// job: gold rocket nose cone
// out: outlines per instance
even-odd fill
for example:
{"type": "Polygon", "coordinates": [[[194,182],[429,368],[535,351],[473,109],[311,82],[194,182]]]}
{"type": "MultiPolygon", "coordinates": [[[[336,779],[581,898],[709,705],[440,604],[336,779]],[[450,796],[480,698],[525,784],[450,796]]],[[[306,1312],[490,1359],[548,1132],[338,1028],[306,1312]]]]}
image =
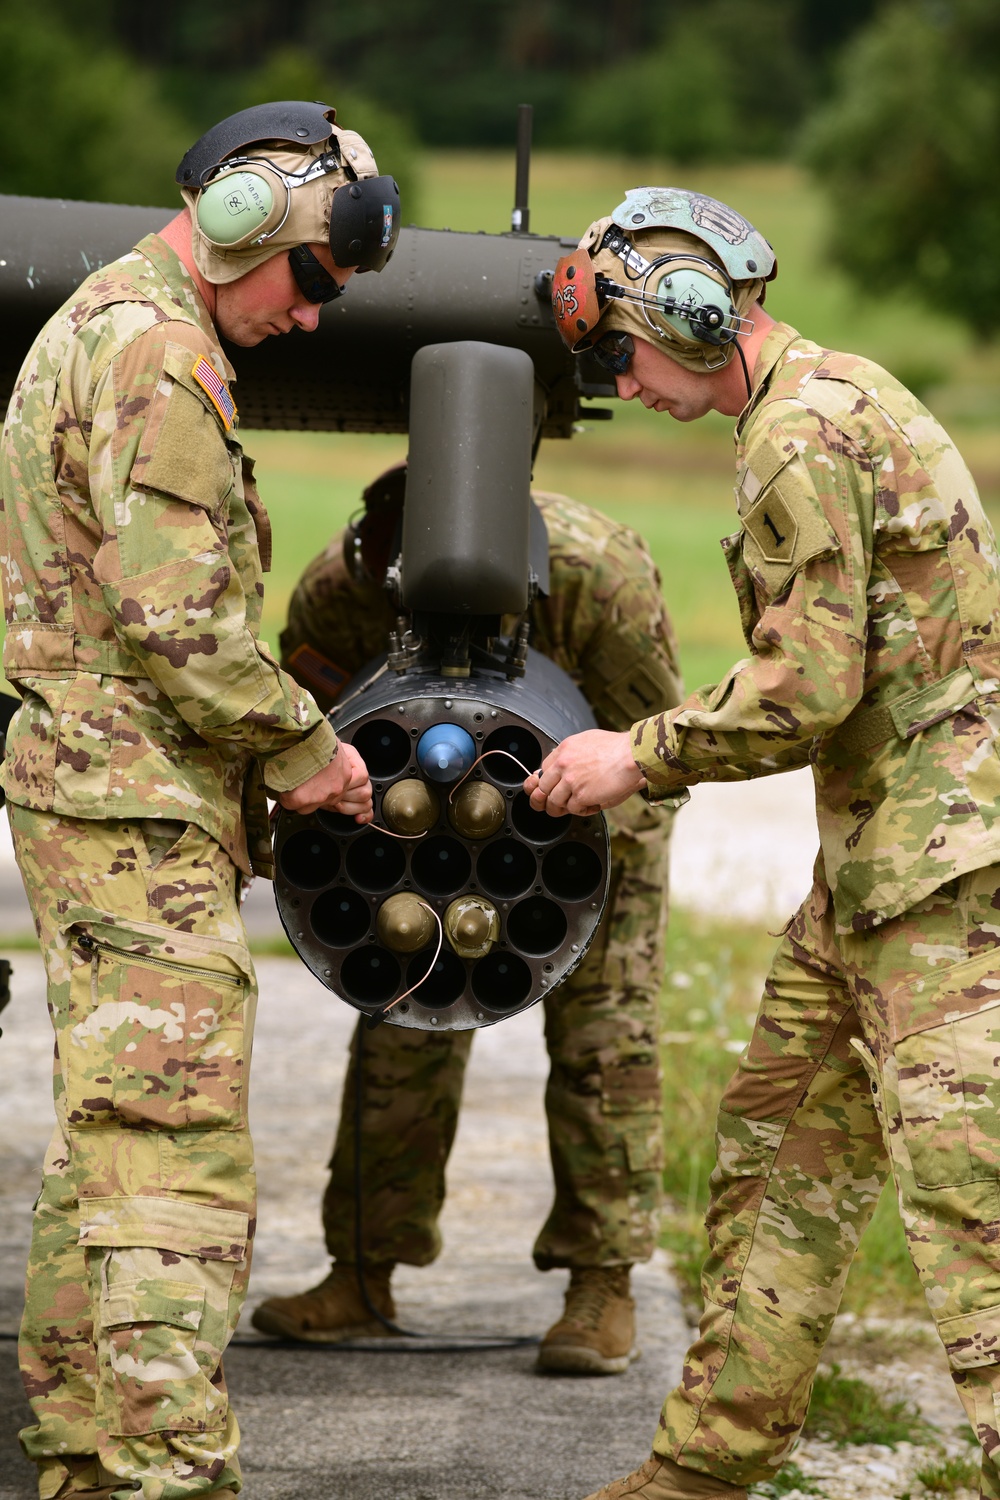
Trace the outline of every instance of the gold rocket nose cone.
{"type": "Polygon", "coordinates": [[[402,892],[389,897],[379,909],[376,920],[376,929],[379,940],[392,951],[407,953],[415,952],[429,945],[436,932],[436,923],[431,911],[424,902],[411,893],[402,892]]]}
{"type": "Polygon", "coordinates": [[[477,958],[487,954],[499,936],[500,924],[499,914],[491,902],[479,897],[466,896],[458,898],[451,903],[444,914],[443,921],[445,935],[455,952],[462,958],[477,958]]]}
{"type": "Polygon", "coordinates": [[[449,808],[449,819],[454,829],[465,838],[484,839],[495,833],[503,824],[506,814],[506,804],[502,793],[494,786],[484,781],[471,781],[464,784],[456,794],[449,808]]]}
{"type": "Polygon", "coordinates": [[[426,782],[416,779],[404,779],[392,785],[382,799],[382,816],[387,826],[396,832],[411,835],[425,832],[437,822],[440,812],[440,802],[437,794],[426,782]]]}

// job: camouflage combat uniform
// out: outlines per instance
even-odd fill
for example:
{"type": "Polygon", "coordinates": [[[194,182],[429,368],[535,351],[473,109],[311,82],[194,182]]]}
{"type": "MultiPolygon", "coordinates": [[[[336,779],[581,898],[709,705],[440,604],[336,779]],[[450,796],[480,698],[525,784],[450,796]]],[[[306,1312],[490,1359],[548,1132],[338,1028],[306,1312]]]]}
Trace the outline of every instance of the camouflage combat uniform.
{"type": "Polygon", "coordinates": [[[706,1312],[679,1385],[666,1400],[653,1448],[683,1465],[738,1485],[766,1478],[787,1455],[806,1413],[814,1373],[858,1242],[891,1168],[910,1247],[964,1404],[984,1449],[983,1495],[1000,1498],[1000,1436],[994,1398],[1000,1395],[1000,1079],[997,1060],[1000,993],[1000,584],[995,541],[967,469],[941,426],[896,380],[865,360],[822,350],[779,323],[763,343],[754,396],[737,427],[739,532],[724,543],[752,655],[673,712],[638,722],[632,745],[654,795],[706,780],[732,780],[813,765],[821,843],[812,893],[788,926],[769,975],[751,1043],[723,1097],[708,1222],[711,1246],[703,1281],[706,1312]]]}
{"type": "MultiPolygon", "coordinates": [[[[668,814],[635,798],[610,814],[612,859],[610,903],[585,960],[544,1003],[546,1036],[551,1063],[546,1102],[555,1186],[555,1204],[533,1250],[538,1267],[619,1265],[647,1258],[655,1245],[662,1167],[662,1097],[657,1038],[667,892],[668,814]]],[[[637,706],[679,701],[675,642],[652,561],[640,537],[566,496],[535,494],[550,532],[550,595],[532,606],[533,645],[567,671],[587,696],[602,727],[621,730],[633,722],[637,706]]],[[[437,1221],[444,1196],[444,1172],[455,1129],[472,1032],[435,1035],[387,1025],[365,1035],[363,1108],[364,1240],[366,1260],[422,1265],[432,1261],[441,1249],[437,1221]]],[[[282,637],[283,659],[321,696],[333,668],[350,674],[385,648],[394,617],[384,590],[350,576],[338,536],[307,570],[291,600],[288,626],[282,637]]],[[[323,1211],[328,1248],[338,1260],[354,1261],[354,1069],[348,1077],[323,1211]]]]}
{"type": "Polygon", "coordinates": [[[194,284],[165,243],[152,235],[119,261],[91,276],[45,328],[27,358],[9,408],[2,453],[2,564],[7,623],[4,668],[24,699],[9,729],[3,778],[16,849],[46,961],[53,1026],[57,1122],[35,1217],[21,1345],[22,1374],[36,1421],[21,1434],[24,1451],[39,1464],[42,1499],[135,1478],[146,1500],[172,1500],[239,1484],[236,1423],[228,1406],[220,1361],[244,1296],[255,1207],[244,1081],[257,991],[237,899],[241,873],[269,870],[270,853],[262,779],[276,791],[297,785],[328,762],[336,739],[316,707],[257,641],[268,531],[238,440],[227,383],[233,376],[194,284]]]}

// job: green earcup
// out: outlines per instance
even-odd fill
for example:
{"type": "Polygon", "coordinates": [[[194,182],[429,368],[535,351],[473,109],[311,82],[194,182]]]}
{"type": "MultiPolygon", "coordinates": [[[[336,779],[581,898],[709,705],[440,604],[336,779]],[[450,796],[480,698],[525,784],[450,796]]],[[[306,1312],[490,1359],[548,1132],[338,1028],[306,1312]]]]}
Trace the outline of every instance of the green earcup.
{"type": "Polygon", "coordinates": [[[211,243],[228,247],[248,243],[256,233],[262,231],[274,205],[274,194],[270,184],[262,174],[247,170],[239,170],[226,174],[208,185],[200,195],[197,205],[197,221],[199,229],[211,243]]]}
{"type": "Polygon", "coordinates": [[[735,335],[734,329],[736,316],[728,291],[709,275],[689,267],[679,267],[669,270],[656,281],[656,271],[650,274],[649,283],[658,304],[655,315],[673,332],[682,338],[717,344],[729,342],[735,335]]]}

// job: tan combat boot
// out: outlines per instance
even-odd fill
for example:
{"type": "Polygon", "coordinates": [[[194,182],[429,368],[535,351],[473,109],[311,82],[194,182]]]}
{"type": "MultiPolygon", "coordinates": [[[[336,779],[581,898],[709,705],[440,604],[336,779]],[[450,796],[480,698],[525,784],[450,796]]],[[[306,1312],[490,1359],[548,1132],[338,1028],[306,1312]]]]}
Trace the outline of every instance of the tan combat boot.
{"type": "MultiPolygon", "coordinates": [[[[351,1338],[388,1336],[388,1332],[382,1324],[372,1317],[362,1298],[354,1263],[339,1262],[334,1264],[328,1276],[317,1286],[294,1296],[268,1298],[255,1309],[251,1318],[252,1325],[261,1332],[288,1339],[320,1343],[337,1343],[351,1338]]],[[[393,1263],[366,1265],[364,1272],[365,1285],[372,1305],[383,1317],[395,1320],[395,1307],[390,1288],[393,1263]]]]}
{"type": "Polygon", "coordinates": [[[666,1458],[654,1454],[641,1468],[622,1479],[612,1482],[586,1498],[586,1500],[748,1500],[747,1489],[730,1485],[709,1475],[683,1468],[666,1458]]]}
{"type": "Polygon", "coordinates": [[[609,1375],[623,1373],[639,1353],[635,1345],[634,1303],[629,1290],[629,1266],[572,1268],[562,1318],[547,1331],[539,1349],[536,1367],[542,1371],[596,1375],[609,1375]]]}

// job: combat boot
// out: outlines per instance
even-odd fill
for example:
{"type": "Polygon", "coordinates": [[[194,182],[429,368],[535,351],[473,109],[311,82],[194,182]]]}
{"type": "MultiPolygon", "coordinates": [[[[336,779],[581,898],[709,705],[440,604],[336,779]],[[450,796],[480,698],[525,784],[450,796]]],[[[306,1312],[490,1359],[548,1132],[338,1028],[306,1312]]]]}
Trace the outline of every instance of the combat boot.
{"type": "MultiPolygon", "coordinates": [[[[336,1262],[323,1282],[299,1295],[266,1299],[254,1311],[251,1318],[252,1325],[261,1332],[292,1340],[321,1343],[335,1343],[357,1337],[388,1336],[388,1331],[369,1311],[362,1297],[355,1264],[347,1262],[336,1262]]],[[[364,1281],[372,1306],[385,1318],[395,1320],[395,1307],[390,1288],[390,1278],[395,1263],[365,1265],[364,1281]]]]}
{"type": "Polygon", "coordinates": [[[547,1332],[539,1348],[536,1368],[542,1371],[594,1375],[622,1374],[639,1354],[635,1341],[635,1306],[629,1288],[630,1265],[609,1267],[572,1268],[563,1315],[547,1332]]]}
{"type": "Polygon", "coordinates": [[[683,1468],[666,1458],[653,1454],[649,1460],[629,1476],[611,1483],[586,1498],[586,1500],[748,1500],[747,1490],[743,1487],[733,1486],[706,1474],[683,1468]]]}

